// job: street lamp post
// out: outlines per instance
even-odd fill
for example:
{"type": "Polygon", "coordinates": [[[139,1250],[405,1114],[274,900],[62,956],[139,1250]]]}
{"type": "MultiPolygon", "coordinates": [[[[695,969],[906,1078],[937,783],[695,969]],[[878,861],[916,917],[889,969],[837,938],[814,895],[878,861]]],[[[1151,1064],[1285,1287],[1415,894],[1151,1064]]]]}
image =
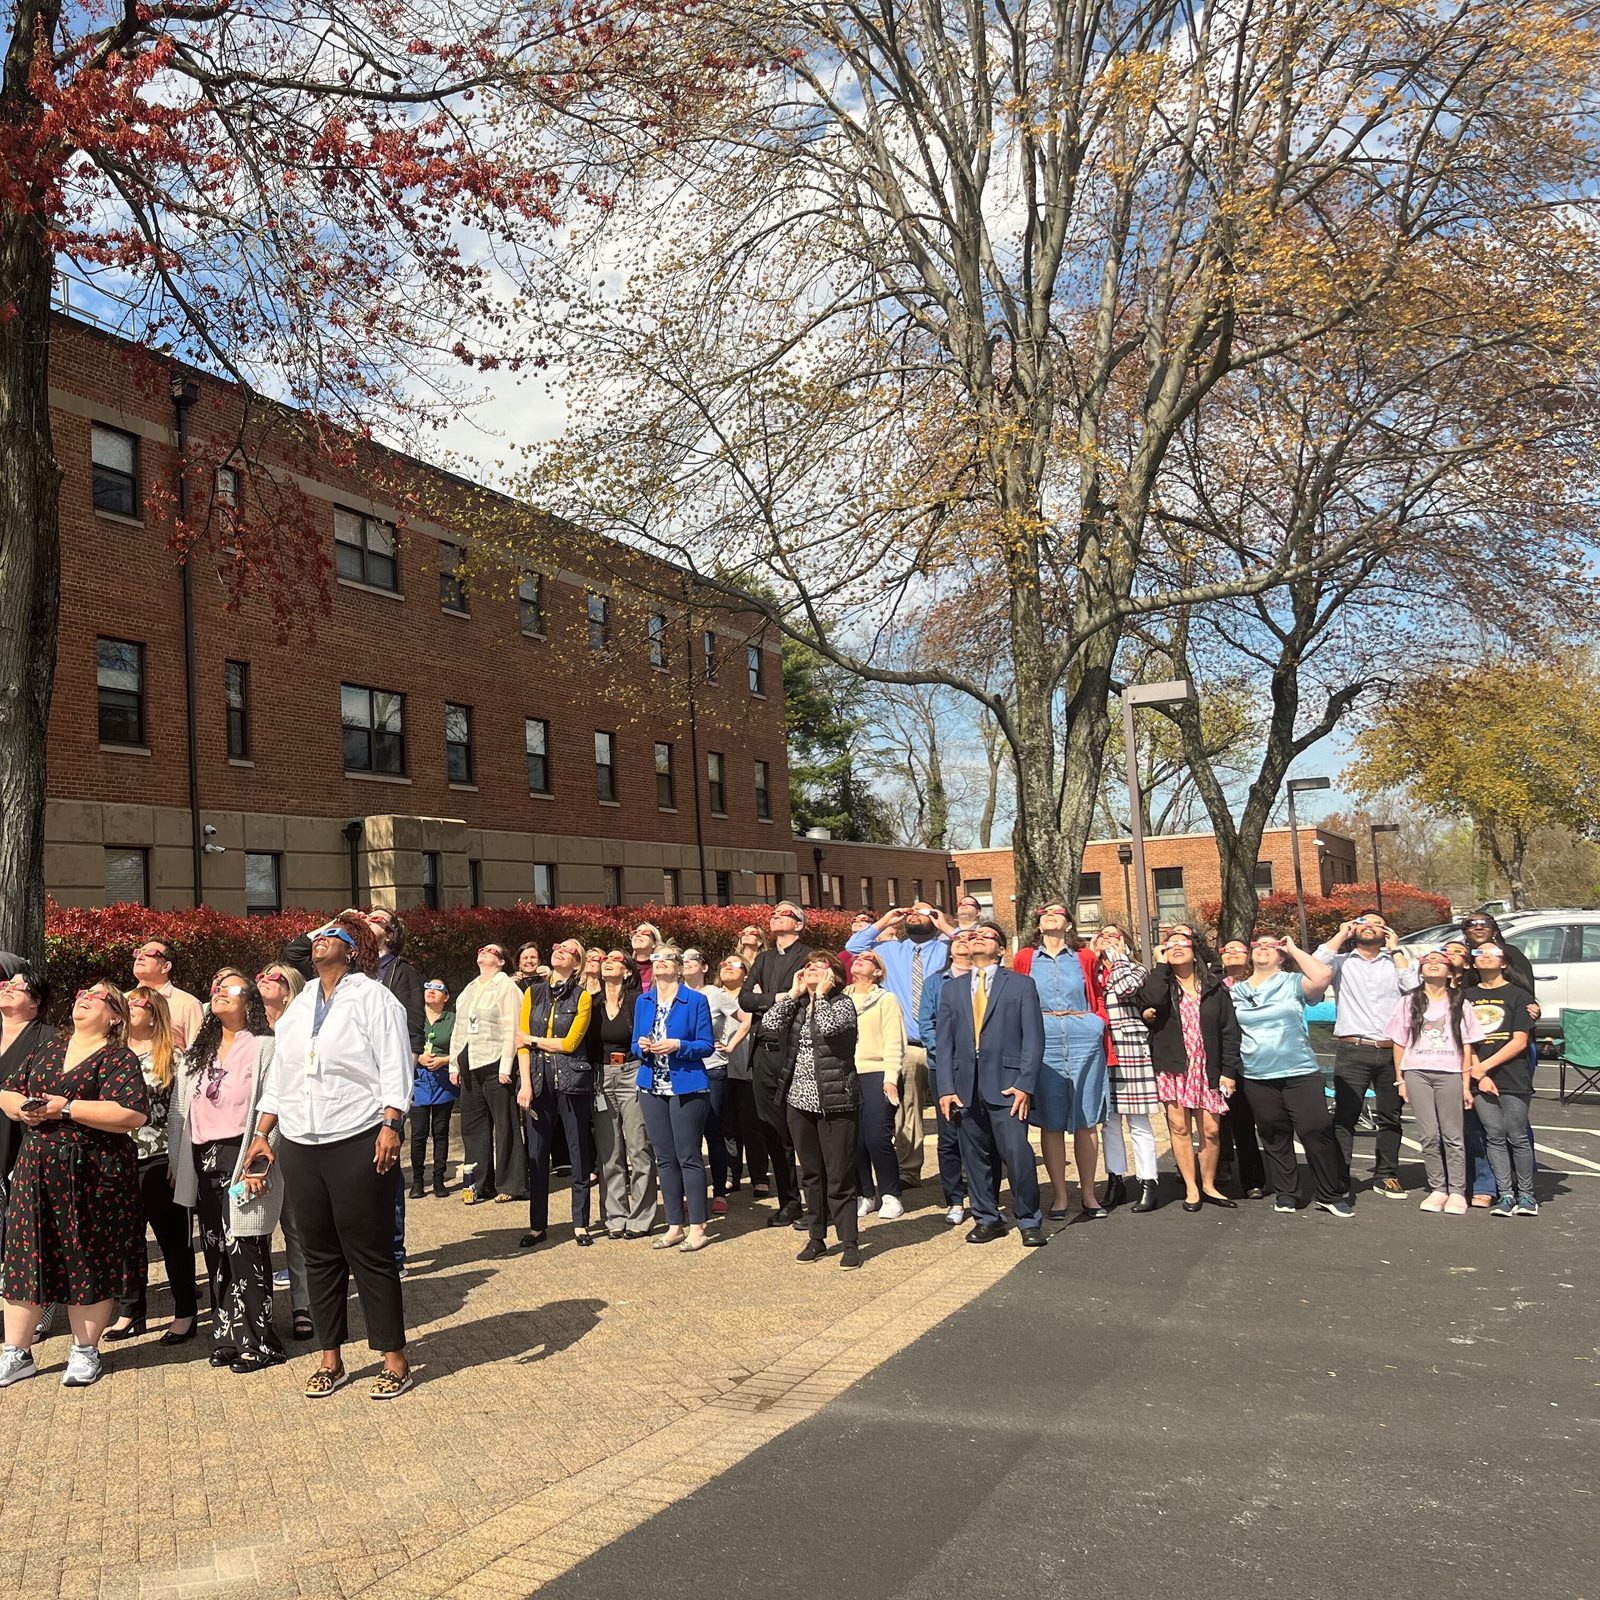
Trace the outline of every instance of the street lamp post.
{"type": "MultiPolygon", "coordinates": [[[[1124,921],[1131,924],[1133,907],[1130,879],[1130,868],[1133,858],[1132,846],[1127,843],[1119,843],[1117,847],[1117,857],[1122,869],[1124,888],[1124,921]]],[[[1139,948],[1135,940],[1135,953],[1139,948]]]]}
{"type": "Polygon", "coordinates": [[[1130,807],[1131,858],[1136,888],[1141,943],[1148,956],[1154,947],[1149,908],[1142,815],[1142,795],[1139,783],[1135,737],[1134,708],[1139,705],[1171,705],[1196,701],[1193,683],[1185,678],[1148,684],[1128,685],[1121,692],[1127,782],[1130,807]]]}
{"type": "Polygon", "coordinates": [[[1374,871],[1376,907],[1380,919],[1384,917],[1383,894],[1379,861],[1378,838],[1379,833],[1399,833],[1399,824],[1372,824],[1370,829],[1371,837],[1371,849],[1374,871]]]}
{"type": "Polygon", "coordinates": [[[1295,797],[1297,793],[1331,789],[1331,780],[1327,777],[1290,779],[1287,785],[1289,826],[1291,835],[1291,848],[1301,948],[1309,948],[1309,934],[1304,901],[1303,876],[1299,852],[1295,797]]]}

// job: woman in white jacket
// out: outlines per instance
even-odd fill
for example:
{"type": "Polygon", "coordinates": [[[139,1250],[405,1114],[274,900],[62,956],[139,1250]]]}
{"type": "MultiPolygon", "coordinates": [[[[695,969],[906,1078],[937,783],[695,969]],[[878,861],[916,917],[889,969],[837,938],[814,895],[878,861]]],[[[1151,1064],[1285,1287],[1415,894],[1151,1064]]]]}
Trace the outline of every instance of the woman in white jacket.
{"type": "Polygon", "coordinates": [[[461,1126],[465,1157],[462,1198],[468,1205],[493,1198],[504,1203],[527,1199],[527,1164],[514,1083],[521,990],[508,971],[508,954],[501,944],[489,943],[477,950],[478,975],[457,998],[455,1026],[450,1040],[450,1080],[460,1086],[461,1126]]]}

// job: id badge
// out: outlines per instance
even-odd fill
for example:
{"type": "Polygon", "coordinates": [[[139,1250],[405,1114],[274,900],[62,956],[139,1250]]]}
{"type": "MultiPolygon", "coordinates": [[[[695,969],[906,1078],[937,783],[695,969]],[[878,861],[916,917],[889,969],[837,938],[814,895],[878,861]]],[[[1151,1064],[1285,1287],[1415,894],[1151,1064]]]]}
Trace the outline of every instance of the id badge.
{"type": "Polygon", "coordinates": [[[479,1031],[479,1023],[477,1018],[474,1016],[469,1018],[468,1030],[470,1035],[476,1035],[479,1031]]]}

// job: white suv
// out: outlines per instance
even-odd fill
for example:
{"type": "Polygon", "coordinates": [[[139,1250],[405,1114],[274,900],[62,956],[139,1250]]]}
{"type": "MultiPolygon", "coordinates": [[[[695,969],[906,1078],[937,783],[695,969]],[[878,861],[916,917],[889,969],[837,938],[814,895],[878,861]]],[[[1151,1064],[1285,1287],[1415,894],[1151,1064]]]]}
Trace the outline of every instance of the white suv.
{"type": "Polygon", "coordinates": [[[1600,910],[1559,910],[1520,914],[1503,927],[1504,939],[1528,957],[1535,978],[1536,996],[1542,1009],[1538,1029],[1540,1036],[1558,1032],[1562,1009],[1600,1010],[1600,910]]]}

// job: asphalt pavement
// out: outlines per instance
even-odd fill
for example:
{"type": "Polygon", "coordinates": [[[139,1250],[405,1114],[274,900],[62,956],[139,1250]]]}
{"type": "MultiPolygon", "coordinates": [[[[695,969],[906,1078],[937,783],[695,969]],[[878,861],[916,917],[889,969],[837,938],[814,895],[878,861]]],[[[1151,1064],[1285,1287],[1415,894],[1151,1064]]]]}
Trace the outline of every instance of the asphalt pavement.
{"type": "MultiPolygon", "coordinates": [[[[1049,1248],[1023,1253],[1014,1233],[985,1249],[1017,1252],[1017,1264],[996,1287],[914,1343],[821,1412],[539,1591],[542,1600],[862,1597],[890,1600],[1183,1594],[1189,1600],[1271,1596],[1433,1597],[1534,1592],[1544,1600],[1600,1594],[1596,1453],[1600,1443],[1600,1324],[1596,1296],[1600,1206],[1600,1107],[1558,1107],[1550,1094],[1535,1102],[1542,1210],[1538,1219],[1423,1215],[1416,1149],[1405,1151],[1408,1202],[1362,1193],[1351,1222],[1312,1211],[1276,1215],[1269,1200],[1188,1216],[1173,1202],[1155,1214],[1052,1226],[1049,1248]]],[[[1357,1144],[1357,1177],[1370,1170],[1370,1138],[1357,1144]]],[[[794,1271],[835,1272],[828,1261],[794,1271]]]]}

